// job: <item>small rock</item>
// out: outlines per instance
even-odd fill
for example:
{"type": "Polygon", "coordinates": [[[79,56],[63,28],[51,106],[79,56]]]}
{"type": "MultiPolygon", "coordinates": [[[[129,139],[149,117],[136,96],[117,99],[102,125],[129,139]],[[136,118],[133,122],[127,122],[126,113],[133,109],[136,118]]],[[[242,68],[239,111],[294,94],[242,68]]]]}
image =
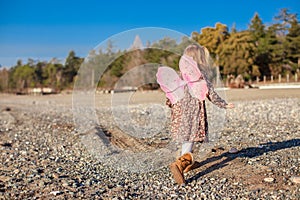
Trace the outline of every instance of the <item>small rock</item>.
{"type": "Polygon", "coordinates": [[[59,178],[59,174],[55,173],[53,173],[52,176],[53,178],[58,179],[59,178]]]}
{"type": "Polygon", "coordinates": [[[240,184],[238,183],[240,182],[234,182],[233,185],[235,185],[235,186],[240,184]]]}
{"type": "Polygon", "coordinates": [[[84,184],[87,186],[91,186],[92,183],[91,180],[87,180],[84,184]]]}
{"type": "Polygon", "coordinates": [[[300,176],[293,176],[290,178],[291,182],[298,184],[300,183],[300,176]]]}
{"type": "Polygon", "coordinates": [[[238,150],[234,147],[232,147],[229,151],[229,153],[234,154],[238,152],[238,150]]]}
{"type": "Polygon", "coordinates": [[[60,191],[51,191],[50,194],[52,194],[56,196],[57,195],[62,194],[62,192],[60,191]]]}
{"type": "Polygon", "coordinates": [[[39,183],[39,187],[44,187],[45,185],[44,181],[40,181],[39,183]]]}
{"type": "Polygon", "coordinates": [[[264,181],[270,183],[274,182],[275,179],[271,177],[266,177],[268,178],[264,178],[264,181]]]}
{"type": "Polygon", "coordinates": [[[0,180],[1,182],[5,182],[11,179],[10,177],[6,176],[0,176],[0,180]]]}
{"type": "Polygon", "coordinates": [[[10,107],[7,107],[2,110],[7,111],[9,111],[7,112],[11,111],[11,108],[10,107]]]}
{"type": "Polygon", "coordinates": [[[68,187],[69,186],[68,182],[64,181],[62,184],[63,187],[68,187]]]}
{"type": "Polygon", "coordinates": [[[220,181],[222,183],[226,183],[227,179],[225,178],[224,178],[220,181]]]}
{"type": "Polygon", "coordinates": [[[274,171],[270,168],[269,168],[265,171],[270,172],[274,171]]]}

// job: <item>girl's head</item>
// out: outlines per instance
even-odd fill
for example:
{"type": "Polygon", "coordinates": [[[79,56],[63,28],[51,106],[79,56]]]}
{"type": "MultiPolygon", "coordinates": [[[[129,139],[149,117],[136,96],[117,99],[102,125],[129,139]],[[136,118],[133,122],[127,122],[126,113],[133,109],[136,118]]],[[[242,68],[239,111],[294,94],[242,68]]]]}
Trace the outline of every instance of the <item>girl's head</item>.
{"type": "Polygon", "coordinates": [[[193,44],[188,46],[187,46],[185,50],[184,51],[184,55],[186,55],[193,58],[198,64],[199,66],[204,67],[208,67],[209,63],[209,56],[210,58],[209,51],[208,52],[207,48],[193,44]]]}

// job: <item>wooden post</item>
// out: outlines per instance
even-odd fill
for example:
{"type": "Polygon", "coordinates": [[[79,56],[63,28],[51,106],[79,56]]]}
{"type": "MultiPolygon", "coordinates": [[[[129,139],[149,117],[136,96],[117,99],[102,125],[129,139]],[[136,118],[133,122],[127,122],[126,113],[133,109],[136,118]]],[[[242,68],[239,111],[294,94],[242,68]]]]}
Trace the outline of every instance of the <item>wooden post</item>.
{"type": "Polygon", "coordinates": [[[271,75],[271,83],[273,83],[273,75],[271,75]]]}
{"type": "Polygon", "coordinates": [[[216,81],[216,85],[218,86],[222,84],[218,82],[222,79],[220,79],[220,75],[219,66],[217,66],[216,69],[217,76],[216,81]]]}
{"type": "Polygon", "coordinates": [[[263,81],[265,85],[266,82],[266,76],[263,76],[263,81]]]}
{"type": "Polygon", "coordinates": [[[286,77],[286,82],[289,82],[289,74],[287,74],[286,77]]]}
{"type": "Polygon", "coordinates": [[[281,74],[279,74],[278,79],[279,84],[281,81],[281,74]]]}
{"type": "Polygon", "coordinates": [[[92,89],[94,86],[94,80],[95,76],[94,73],[94,69],[93,67],[92,71],[91,84],[92,89]]]}
{"type": "Polygon", "coordinates": [[[298,75],[299,74],[295,73],[295,82],[298,82],[298,75]]]}

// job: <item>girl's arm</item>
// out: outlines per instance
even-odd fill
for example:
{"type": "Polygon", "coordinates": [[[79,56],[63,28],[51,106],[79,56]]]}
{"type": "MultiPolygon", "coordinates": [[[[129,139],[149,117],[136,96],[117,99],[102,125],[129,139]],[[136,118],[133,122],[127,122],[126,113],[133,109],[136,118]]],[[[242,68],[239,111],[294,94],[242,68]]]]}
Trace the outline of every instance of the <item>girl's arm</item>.
{"type": "Polygon", "coordinates": [[[213,85],[209,80],[206,74],[204,72],[203,74],[204,78],[207,84],[208,90],[207,98],[214,104],[221,108],[232,108],[235,106],[231,103],[228,103],[219,96],[215,91],[213,85]]]}

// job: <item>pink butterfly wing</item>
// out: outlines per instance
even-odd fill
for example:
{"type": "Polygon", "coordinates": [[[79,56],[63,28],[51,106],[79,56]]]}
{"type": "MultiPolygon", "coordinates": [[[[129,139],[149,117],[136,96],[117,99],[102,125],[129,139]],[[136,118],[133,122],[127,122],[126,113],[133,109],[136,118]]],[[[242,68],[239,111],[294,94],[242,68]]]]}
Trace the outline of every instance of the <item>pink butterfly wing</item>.
{"type": "Polygon", "coordinates": [[[199,100],[203,100],[205,99],[208,92],[208,90],[206,82],[204,80],[200,80],[202,81],[188,83],[189,89],[191,90],[189,90],[192,96],[198,98],[199,100]]]}
{"type": "Polygon", "coordinates": [[[156,75],[157,79],[157,81],[159,84],[162,90],[166,93],[166,97],[170,100],[173,105],[175,103],[184,97],[184,85],[186,84],[178,75],[175,70],[169,67],[164,66],[158,68],[158,71],[156,75]]]}
{"type": "Polygon", "coordinates": [[[200,100],[204,100],[208,91],[207,85],[205,81],[203,79],[199,79],[202,77],[202,74],[199,69],[196,62],[191,57],[183,55],[180,60],[179,63],[179,67],[182,74],[183,79],[188,82],[189,90],[190,94],[194,97],[198,98],[200,100]]]}

